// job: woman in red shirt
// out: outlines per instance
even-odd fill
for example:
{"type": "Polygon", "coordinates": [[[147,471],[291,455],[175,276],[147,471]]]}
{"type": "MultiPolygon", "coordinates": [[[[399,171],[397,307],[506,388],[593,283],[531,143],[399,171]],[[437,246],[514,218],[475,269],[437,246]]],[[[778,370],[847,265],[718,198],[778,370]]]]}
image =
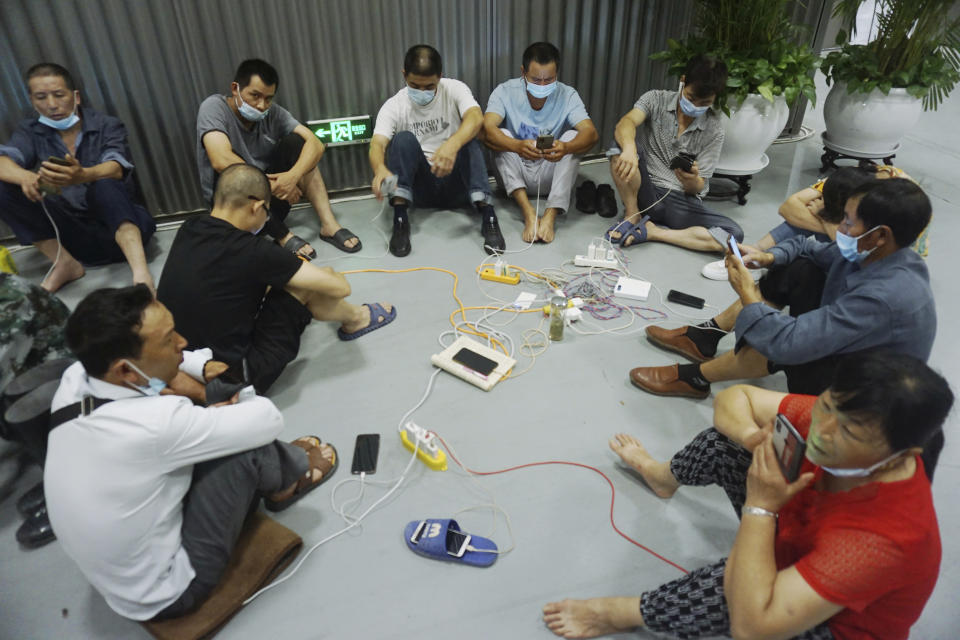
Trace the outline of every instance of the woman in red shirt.
{"type": "Polygon", "coordinates": [[[555,634],[568,638],[590,638],[642,626],[679,638],[724,635],[740,638],[801,638],[805,640],[905,639],[934,588],[942,552],[929,482],[943,443],[942,426],[954,399],[947,382],[918,358],[879,351],[854,354],[841,362],[829,389],[819,396],[790,395],[742,385],[725,390],[716,397],[714,424],[666,462],[655,461],[635,438],[623,433],[610,440],[610,447],[641,474],[656,494],[667,499],[682,485],[720,484],[742,519],[729,557],[636,597],[565,600],[544,606],[544,621],[555,634]],[[772,442],[772,425],[778,413],[785,415],[806,440],[806,458],[797,481],[788,483],[781,472],[772,442]]]}

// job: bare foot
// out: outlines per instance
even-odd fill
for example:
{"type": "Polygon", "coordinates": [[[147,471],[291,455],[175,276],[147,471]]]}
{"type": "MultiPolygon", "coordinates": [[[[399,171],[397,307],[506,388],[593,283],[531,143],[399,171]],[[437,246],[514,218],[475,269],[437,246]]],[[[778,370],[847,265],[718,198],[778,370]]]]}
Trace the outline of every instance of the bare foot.
{"type": "Polygon", "coordinates": [[[592,638],[629,630],[644,624],[640,609],[640,599],[636,597],[615,597],[613,598],[596,598],[585,600],[574,600],[570,599],[546,604],[543,608],[543,619],[549,629],[555,634],[564,638],[592,638]]]}
{"type": "MultiPolygon", "coordinates": [[[[345,333],[354,333],[369,326],[373,320],[371,316],[371,310],[369,305],[365,304],[359,306],[355,318],[348,322],[344,322],[341,327],[345,333]]],[[[388,314],[392,309],[392,305],[381,303],[381,305],[388,314]]],[[[377,323],[382,322],[384,318],[381,315],[376,318],[377,323]]]]}
{"type": "MultiPolygon", "coordinates": [[[[321,226],[320,235],[326,238],[330,238],[338,232],[343,227],[340,225],[335,223],[326,227],[321,226]]],[[[356,236],[350,238],[343,243],[347,248],[351,248],[355,247],[359,240],[356,236]]]]}
{"type": "MultiPolygon", "coordinates": [[[[634,244],[638,244],[642,241],[635,240],[635,236],[632,235],[623,241],[623,246],[626,247],[633,246],[634,244]]],[[[651,221],[647,221],[644,226],[647,232],[648,239],[651,228],[655,229],[656,225],[651,221]]]]}
{"type": "Polygon", "coordinates": [[[45,279],[42,282],[40,286],[49,292],[55,292],[67,283],[85,276],[85,270],[79,261],[71,258],[70,260],[61,260],[45,279]]]}
{"type": "Polygon", "coordinates": [[[547,208],[540,219],[537,234],[537,238],[545,243],[549,243],[553,241],[555,236],[555,221],[557,214],[557,210],[553,208],[547,208]]]}
{"type": "Polygon", "coordinates": [[[527,208],[522,208],[522,210],[524,221],[524,228],[522,234],[522,238],[523,242],[529,243],[537,240],[538,222],[535,209],[529,207],[527,208]]]}
{"type": "MultiPolygon", "coordinates": [[[[305,436],[295,440],[292,444],[296,445],[308,451],[319,448],[322,457],[332,464],[335,462],[335,450],[328,444],[322,443],[316,438],[312,436],[305,436]]],[[[286,500],[296,492],[299,481],[295,481],[293,484],[280,491],[268,496],[268,499],[272,501],[279,501],[286,500]]],[[[307,472],[310,477],[312,483],[316,483],[323,478],[323,471],[319,468],[315,466],[311,466],[307,472]]]]}
{"type": "MultiPolygon", "coordinates": [[[[310,260],[310,256],[314,251],[313,247],[308,243],[300,248],[297,253],[301,256],[310,260]]],[[[286,244],[286,242],[295,235],[291,232],[290,232],[280,240],[277,240],[277,244],[282,247],[286,244]]]]}
{"type": "Polygon", "coordinates": [[[671,472],[669,462],[659,462],[652,458],[639,441],[631,435],[621,433],[610,439],[609,446],[629,466],[640,473],[646,483],[657,496],[666,499],[671,497],[676,492],[680,485],[671,472]]]}

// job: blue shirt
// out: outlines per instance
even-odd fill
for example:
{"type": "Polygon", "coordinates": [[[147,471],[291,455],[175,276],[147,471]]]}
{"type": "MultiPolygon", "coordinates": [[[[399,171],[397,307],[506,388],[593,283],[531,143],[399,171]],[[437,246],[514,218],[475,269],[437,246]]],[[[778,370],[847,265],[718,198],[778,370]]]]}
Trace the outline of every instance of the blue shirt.
{"type": "MultiPolygon", "coordinates": [[[[119,119],[88,108],[77,106],[81,120],[81,131],[77,134],[75,159],[83,166],[89,167],[115,160],[123,169],[125,184],[132,189],[131,172],[133,168],[125,127],[119,119]]],[[[41,163],[51,156],[65,157],[68,151],[58,131],[39,122],[37,117],[20,122],[8,143],[0,146],[0,156],[8,156],[21,167],[33,171],[38,170],[41,163]]],[[[86,197],[87,183],[63,187],[61,196],[51,196],[64,202],[81,213],[87,210],[86,197]]]]}
{"type": "Polygon", "coordinates": [[[746,343],[777,364],[801,364],[833,355],[880,347],[914,356],[925,361],[929,358],[936,332],[936,312],[927,268],[922,258],[908,247],[867,265],[852,263],[843,258],[835,244],[820,242],[812,238],[793,237],[768,250],[775,256],[774,265],[785,265],[800,257],[809,258],[827,273],[820,308],[793,318],[762,303],[750,304],[741,311],[736,322],[737,349],[746,343]]]}
{"type": "Polygon", "coordinates": [[[495,88],[488,101],[486,112],[495,113],[503,117],[502,127],[508,129],[515,139],[536,139],[541,129],[549,130],[558,139],[565,132],[589,117],[582,100],[574,88],[559,82],[557,88],[547,98],[542,108],[538,110],[533,109],[528,99],[523,78],[515,78],[502,83],[495,88]]]}

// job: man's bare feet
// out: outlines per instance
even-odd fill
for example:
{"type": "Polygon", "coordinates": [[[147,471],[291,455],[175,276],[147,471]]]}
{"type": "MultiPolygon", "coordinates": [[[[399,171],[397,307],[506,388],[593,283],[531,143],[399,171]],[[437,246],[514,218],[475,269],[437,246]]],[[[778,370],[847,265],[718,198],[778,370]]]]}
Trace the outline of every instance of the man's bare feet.
{"type": "Polygon", "coordinates": [[[621,433],[610,439],[609,446],[624,462],[639,473],[650,488],[659,498],[670,498],[676,492],[680,485],[670,470],[670,462],[659,462],[652,458],[639,441],[631,435],[621,433]]]}
{"type": "MultiPolygon", "coordinates": [[[[325,226],[321,225],[320,235],[327,238],[330,238],[338,232],[342,227],[339,223],[333,222],[335,223],[325,226]]],[[[359,238],[353,237],[344,242],[343,245],[352,249],[359,242],[359,238]]]]}
{"type": "Polygon", "coordinates": [[[522,211],[524,220],[524,228],[522,232],[522,241],[528,243],[535,241],[537,239],[538,227],[538,222],[536,214],[536,210],[528,205],[526,208],[522,207],[522,211]]]}
{"type": "Polygon", "coordinates": [[[640,597],[612,597],[581,600],[568,599],[546,604],[543,608],[543,619],[548,628],[555,634],[564,638],[592,638],[629,630],[644,624],[640,609],[640,597]]]}
{"type": "MultiPolygon", "coordinates": [[[[342,322],[342,328],[345,333],[354,333],[369,326],[375,320],[371,316],[370,305],[364,304],[358,307],[353,319],[348,322],[342,322]]],[[[388,304],[380,304],[388,314],[392,309],[392,305],[388,304]]],[[[383,322],[384,317],[376,317],[376,323],[383,322]]]]}
{"type": "MultiPolygon", "coordinates": [[[[312,246],[308,243],[306,243],[299,249],[297,253],[305,258],[310,259],[310,255],[313,254],[314,250],[312,246]]],[[[295,235],[291,232],[287,232],[289,233],[281,239],[277,240],[277,244],[282,247],[286,244],[287,241],[291,239],[295,235]]]]}
{"type": "Polygon", "coordinates": [[[550,243],[554,240],[555,234],[555,219],[559,210],[552,208],[545,209],[545,211],[538,224],[537,239],[545,243],[550,243]]]}
{"type": "Polygon", "coordinates": [[[60,260],[46,278],[42,282],[40,286],[49,292],[55,292],[67,283],[85,276],[85,270],[80,262],[71,257],[69,260],[60,260]]]}

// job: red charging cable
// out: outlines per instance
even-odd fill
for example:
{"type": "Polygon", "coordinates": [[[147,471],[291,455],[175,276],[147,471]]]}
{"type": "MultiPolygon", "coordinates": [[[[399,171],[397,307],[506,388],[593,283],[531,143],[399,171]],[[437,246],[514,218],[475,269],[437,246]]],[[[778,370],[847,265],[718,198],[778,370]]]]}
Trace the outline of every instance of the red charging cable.
{"type": "Polygon", "coordinates": [[[632,538],[619,529],[614,520],[615,488],[609,477],[599,469],[586,464],[567,461],[547,461],[528,463],[493,471],[476,471],[467,467],[458,460],[442,437],[434,432],[452,459],[462,468],[469,473],[480,476],[494,475],[531,467],[551,465],[564,465],[584,468],[599,474],[607,483],[611,489],[610,512],[610,522],[613,529],[624,539],[671,566],[686,574],[688,571],[681,566],[632,538]]]}

